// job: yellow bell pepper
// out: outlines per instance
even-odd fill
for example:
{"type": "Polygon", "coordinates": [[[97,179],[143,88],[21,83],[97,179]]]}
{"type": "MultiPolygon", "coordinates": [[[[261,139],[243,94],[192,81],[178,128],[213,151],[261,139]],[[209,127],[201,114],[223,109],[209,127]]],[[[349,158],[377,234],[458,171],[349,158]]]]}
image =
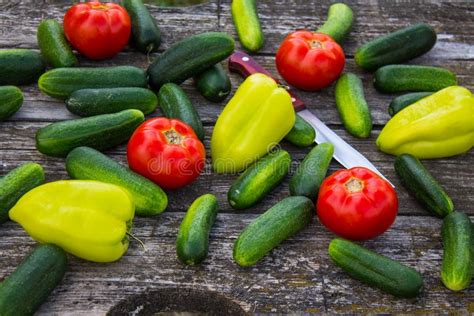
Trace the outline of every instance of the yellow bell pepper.
{"type": "Polygon", "coordinates": [[[253,162],[268,152],[283,139],[293,126],[295,121],[295,112],[292,105],[291,97],[285,89],[278,86],[274,80],[263,74],[258,73],[250,76],[244,81],[222,112],[215,125],[211,141],[211,149],[213,168],[217,173],[233,173],[241,171],[253,162]]]}
{"type": "Polygon", "coordinates": [[[470,91],[460,86],[451,86],[439,91],[432,95],[422,99],[400,111],[384,127],[376,141],[378,148],[383,152],[395,155],[407,153],[422,159],[448,157],[469,151],[474,145],[474,97],[470,91]]]}
{"type": "Polygon", "coordinates": [[[127,251],[129,243],[128,236],[134,215],[134,207],[133,200],[129,192],[116,185],[94,181],[74,180],[64,180],[45,184],[34,189],[25,194],[9,212],[10,218],[21,225],[31,237],[41,243],[48,243],[55,244],[77,257],[96,262],[111,262],[117,260],[127,251]]]}

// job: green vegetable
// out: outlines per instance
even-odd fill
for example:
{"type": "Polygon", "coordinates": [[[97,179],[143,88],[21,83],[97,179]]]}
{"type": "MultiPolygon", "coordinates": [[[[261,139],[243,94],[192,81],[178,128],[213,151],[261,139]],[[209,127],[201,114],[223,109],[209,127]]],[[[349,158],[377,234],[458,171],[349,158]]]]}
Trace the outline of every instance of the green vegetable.
{"type": "Polygon", "coordinates": [[[126,189],[132,194],[135,205],[135,213],[139,216],[154,216],[163,212],[167,208],[168,200],[166,193],[156,184],[127,168],[96,150],[88,147],[78,147],[73,150],[67,155],[66,162],[66,168],[69,175],[72,179],[93,180],[117,185],[126,189]]]}
{"type": "Polygon", "coordinates": [[[311,221],[314,210],[313,204],[307,197],[298,196],[296,197],[287,197],[278,203],[254,220],[244,229],[234,244],[233,255],[235,261],[242,266],[250,266],[255,264],[274,248],[283,241],[292,236],[307,226],[311,221]]]}
{"type": "Polygon", "coordinates": [[[423,288],[423,281],[421,275],[415,270],[396,261],[367,249],[347,240],[337,238],[332,240],[329,246],[329,254],[332,260],[352,277],[361,281],[369,285],[380,289],[395,296],[409,298],[417,296],[423,288]]]}
{"type": "Polygon", "coordinates": [[[55,20],[51,19],[47,19],[42,21],[38,27],[37,36],[38,45],[40,48],[42,54],[48,62],[53,68],[68,67],[72,67],[77,65],[78,61],[65,37],[62,26],[55,20]]]}
{"type": "Polygon", "coordinates": [[[231,8],[233,20],[241,43],[244,48],[249,51],[254,52],[258,51],[264,45],[264,36],[261,27],[257,9],[256,0],[233,0],[232,3],[231,8]]]}
{"type": "Polygon", "coordinates": [[[350,32],[352,27],[353,19],[353,12],[351,8],[347,5],[343,3],[335,3],[330,6],[328,12],[328,17],[326,21],[317,31],[317,32],[326,34],[330,36],[337,42],[338,42],[340,45],[350,32]]]}
{"type": "Polygon", "coordinates": [[[188,210],[181,224],[176,242],[177,254],[180,261],[185,264],[190,265],[198,264],[206,258],[208,252],[208,248],[210,231],[217,215],[218,205],[216,197],[211,194],[204,194],[194,201],[188,210]]]}
{"type": "Polygon", "coordinates": [[[243,209],[251,207],[261,200],[273,189],[280,183],[281,183],[288,172],[291,164],[291,157],[287,151],[283,150],[280,150],[270,153],[265,156],[252,165],[243,172],[232,185],[228,192],[228,200],[230,205],[235,209],[243,209]]]}
{"type": "Polygon", "coordinates": [[[124,0],[123,5],[126,9],[131,19],[132,25],[132,40],[137,49],[141,52],[147,54],[157,50],[161,43],[161,32],[157,25],[155,20],[150,13],[141,0],[124,0]]]}
{"type": "Polygon", "coordinates": [[[452,200],[429,172],[416,157],[409,154],[402,154],[395,159],[395,170],[404,186],[413,194],[416,199],[422,206],[433,214],[442,217],[444,217],[450,213],[453,212],[454,208],[452,200]]]}
{"type": "Polygon", "coordinates": [[[0,86],[5,85],[25,85],[35,83],[40,76],[45,70],[46,66],[41,55],[38,52],[27,49],[9,49],[5,50],[0,50],[0,86]]]}
{"type": "Polygon", "coordinates": [[[112,114],[106,114],[90,117],[53,123],[38,130],[36,134],[36,147],[42,153],[50,156],[61,157],[65,157],[72,149],[82,146],[86,146],[101,150],[109,149],[125,142],[129,139],[136,128],[144,121],[144,117],[143,113],[137,110],[126,110],[112,114]]]}
{"type": "Polygon", "coordinates": [[[428,96],[432,94],[431,92],[415,92],[413,93],[405,94],[394,98],[390,104],[388,110],[390,116],[394,116],[395,114],[399,112],[403,109],[423,98],[428,96]]]}
{"type": "Polygon", "coordinates": [[[298,115],[296,115],[295,123],[293,127],[290,131],[285,137],[285,139],[294,145],[301,147],[307,147],[313,144],[316,136],[316,132],[312,126],[306,121],[298,115]]]}
{"type": "Polygon", "coordinates": [[[18,88],[14,86],[0,86],[0,121],[8,118],[14,114],[20,109],[22,105],[24,100],[22,91],[18,88]]]}
{"type": "Polygon", "coordinates": [[[157,109],[158,101],[156,95],[150,90],[144,88],[134,87],[123,87],[120,88],[86,89],[74,91],[66,101],[66,105],[69,111],[77,115],[85,117],[90,116],[104,114],[114,113],[129,109],[138,109],[146,115],[153,113],[157,109]]]}
{"type": "Polygon", "coordinates": [[[222,101],[230,94],[231,90],[231,83],[229,78],[227,74],[224,70],[221,64],[218,63],[201,73],[194,77],[195,86],[200,93],[207,99],[212,102],[218,102],[222,101]]]}

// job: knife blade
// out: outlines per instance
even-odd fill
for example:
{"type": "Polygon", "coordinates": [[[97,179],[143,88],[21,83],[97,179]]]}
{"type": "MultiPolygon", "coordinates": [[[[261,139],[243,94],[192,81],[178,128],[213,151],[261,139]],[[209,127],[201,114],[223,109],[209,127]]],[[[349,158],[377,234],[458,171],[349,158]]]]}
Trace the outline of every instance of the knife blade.
{"type": "MultiPolygon", "coordinates": [[[[293,105],[297,114],[313,126],[316,131],[316,143],[329,142],[333,144],[334,148],[334,152],[333,157],[346,168],[350,168],[360,166],[365,167],[375,172],[390,183],[391,183],[367,158],[351,146],[328,127],[310,111],[306,107],[303,101],[296,96],[288,87],[286,87],[292,98],[293,105]]],[[[255,73],[262,73],[272,78],[278,83],[280,82],[268,71],[260,65],[249,55],[241,51],[236,51],[229,57],[229,67],[230,71],[238,73],[245,78],[255,73]]]]}

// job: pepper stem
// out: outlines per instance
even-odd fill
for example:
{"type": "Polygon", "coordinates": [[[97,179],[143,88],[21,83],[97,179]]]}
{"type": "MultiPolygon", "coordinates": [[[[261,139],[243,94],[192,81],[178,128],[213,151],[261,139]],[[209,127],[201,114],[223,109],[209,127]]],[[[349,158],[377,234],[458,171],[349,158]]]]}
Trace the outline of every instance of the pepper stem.
{"type": "Polygon", "coordinates": [[[352,193],[357,193],[362,191],[364,187],[363,182],[359,179],[355,178],[351,178],[351,179],[344,184],[344,185],[349,192],[352,193]]]}
{"type": "Polygon", "coordinates": [[[164,133],[164,134],[166,137],[169,144],[181,144],[183,137],[178,133],[174,130],[172,129],[165,132],[164,133]]]}
{"type": "Polygon", "coordinates": [[[147,250],[145,245],[144,244],[140,239],[129,232],[126,233],[126,234],[133,239],[139,243],[143,250],[144,251],[146,252],[147,250]]]}

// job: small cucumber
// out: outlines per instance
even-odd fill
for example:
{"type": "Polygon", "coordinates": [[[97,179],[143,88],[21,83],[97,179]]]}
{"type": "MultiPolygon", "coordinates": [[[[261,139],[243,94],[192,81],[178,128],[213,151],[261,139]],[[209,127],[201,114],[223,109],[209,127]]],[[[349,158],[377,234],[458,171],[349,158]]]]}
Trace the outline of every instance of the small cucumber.
{"type": "Polygon", "coordinates": [[[330,143],[321,143],[312,149],[306,156],[293,175],[289,182],[290,194],[294,196],[305,196],[309,198],[313,201],[316,201],[321,184],[326,176],[334,151],[334,146],[330,143]]]}
{"type": "Polygon", "coordinates": [[[471,221],[466,214],[458,212],[454,212],[444,217],[442,228],[442,235],[444,252],[441,270],[441,280],[448,289],[455,291],[459,291],[469,287],[474,273],[474,253],[471,248],[474,243],[471,221]]]}
{"type": "Polygon", "coordinates": [[[280,183],[281,183],[288,172],[291,164],[291,157],[287,151],[283,150],[277,150],[279,151],[272,152],[260,159],[244,171],[231,186],[228,192],[228,200],[230,205],[235,209],[243,209],[251,207],[261,200],[274,188],[280,183]]]}
{"type": "Polygon", "coordinates": [[[48,71],[40,77],[38,82],[39,88],[42,92],[52,97],[60,99],[66,99],[75,91],[83,89],[96,88],[137,87],[147,88],[147,81],[146,74],[142,69],[131,66],[118,66],[114,67],[77,68],[59,68],[48,71]]]}
{"type": "Polygon", "coordinates": [[[22,91],[18,88],[14,86],[0,86],[0,121],[8,118],[14,114],[20,109],[22,105],[24,100],[22,91]]]}
{"type": "Polygon", "coordinates": [[[296,197],[288,197],[276,204],[249,224],[242,232],[234,244],[233,253],[234,260],[241,266],[250,266],[255,264],[274,248],[282,242],[295,234],[307,226],[311,221],[314,210],[313,204],[307,197],[298,196],[296,197]]]}
{"type": "Polygon", "coordinates": [[[417,271],[394,260],[376,253],[347,240],[337,238],[332,240],[329,246],[329,254],[332,260],[352,277],[361,281],[369,285],[380,289],[395,296],[409,298],[417,296],[423,288],[423,281],[421,276],[417,271]]]}
{"type": "Polygon", "coordinates": [[[298,115],[296,115],[295,119],[295,123],[293,127],[290,131],[285,137],[285,140],[299,147],[306,147],[310,146],[314,143],[316,135],[315,129],[305,120],[298,115]]]}
{"type": "Polygon", "coordinates": [[[394,98],[390,104],[388,110],[388,112],[392,117],[403,109],[423,98],[424,98],[432,94],[432,92],[415,92],[413,93],[405,94],[394,98]]]}
{"type": "Polygon", "coordinates": [[[8,49],[6,50],[0,50],[0,86],[7,85],[25,85],[35,83],[40,76],[40,75],[44,73],[46,66],[41,55],[37,52],[29,49],[8,49]]]}
{"type": "Polygon", "coordinates": [[[143,53],[148,54],[158,49],[161,43],[161,32],[157,25],[155,20],[150,13],[141,0],[124,0],[123,5],[129,14],[132,24],[132,39],[133,43],[138,50],[143,53]]]}
{"type": "Polygon", "coordinates": [[[372,129],[372,121],[369,107],[365,99],[362,82],[355,74],[348,73],[341,75],[336,84],[335,93],[337,108],[343,123],[347,131],[352,135],[356,137],[363,138],[369,137],[372,129]]]}
{"type": "Polygon", "coordinates": [[[144,117],[143,113],[137,110],[126,110],[112,114],[106,114],[90,117],[53,123],[38,130],[36,134],[36,147],[42,153],[50,156],[59,157],[65,157],[73,149],[77,147],[86,146],[101,150],[109,149],[125,142],[129,139],[136,128],[144,121],[144,117]]]}
{"type": "Polygon", "coordinates": [[[390,93],[408,91],[432,91],[434,92],[450,86],[457,85],[456,75],[447,69],[437,67],[410,65],[390,65],[379,68],[375,73],[374,86],[379,92],[390,93]]]}
{"type": "Polygon", "coordinates": [[[23,262],[16,268],[14,272],[3,281],[0,285],[0,315],[5,316],[33,315],[63,278],[67,267],[67,257],[65,252],[60,248],[54,245],[45,244],[37,246],[23,262]]]}
{"type": "Polygon", "coordinates": [[[256,52],[264,45],[264,36],[261,27],[257,9],[256,0],[233,0],[232,2],[231,9],[233,20],[242,46],[247,50],[251,52],[256,52]]]}
{"type": "Polygon", "coordinates": [[[149,180],[134,172],[96,150],[88,147],[78,147],[73,150],[67,155],[66,162],[66,168],[69,175],[72,179],[89,180],[94,180],[117,185],[126,189],[132,194],[135,204],[135,211],[137,216],[154,216],[163,212],[167,208],[168,200],[166,193],[157,185],[149,180]]]}
{"type": "Polygon", "coordinates": [[[166,117],[178,119],[191,126],[200,140],[204,140],[204,129],[199,114],[182,88],[176,84],[172,83],[167,83],[161,87],[158,93],[158,102],[161,109],[166,117]]]}
{"type": "Polygon", "coordinates": [[[218,205],[216,197],[211,194],[205,194],[196,199],[189,208],[181,224],[178,234],[176,244],[177,254],[180,261],[185,264],[190,265],[200,264],[206,257],[208,252],[209,239],[210,231],[217,215],[218,209],[218,205]]]}
{"type": "Polygon", "coordinates": [[[231,83],[229,78],[227,74],[221,64],[216,64],[203,72],[194,77],[195,86],[200,93],[208,100],[212,102],[220,102],[224,100],[230,94],[231,90],[231,83]]]}
{"type": "Polygon", "coordinates": [[[328,17],[326,21],[317,31],[317,32],[326,34],[332,37],[337,43],[342,44],[343,41],[351,31],[353,20],[353,12],[351,8],[347,5],[343,3],[335,3],[330,6],[328,12],[328,17]]]}
{"type": "Polygon", "coordinates": [[[436,216],[444,217],[454,211],[454,208],[452,200],[429,172],[422,164],[419,159],[409,154],[402,154],[395,159],[395,170],[401,181],[401,182],[407,189],[423,207],[436,216]]]}
{"type": "Polygon", "coordinates": [[[48,62],[53,68],[68,67],[72,67],[77,65],[78,61],[65,37],[62,26],[55,20],[51,19],[47,19],[42,21],[38,27],[37,36],[38,45],[42,54],[48,62]]]}
{"type": "Polygon", "coordinates": [[[41,165],[34,163],[26,163],[22,165],[10,171],[10,172],[0,179],[0,223],[7,221],[9,219],[8,212],[24,194],[43,183],[45,179],[44,171],[41,165]]]}
{"type": "Polygon", "coordinates": [[[146,115],[150,114],[156,110],[158,103],[155,93],[148,89],[136,87],[124,87],[120,88],[86,89],[74,91],[66,101],[66,105],[69,111],[77,115],[84,117],[92,116],[96,115],[114,113],[129,109],[138,109],[146,115]]]}

